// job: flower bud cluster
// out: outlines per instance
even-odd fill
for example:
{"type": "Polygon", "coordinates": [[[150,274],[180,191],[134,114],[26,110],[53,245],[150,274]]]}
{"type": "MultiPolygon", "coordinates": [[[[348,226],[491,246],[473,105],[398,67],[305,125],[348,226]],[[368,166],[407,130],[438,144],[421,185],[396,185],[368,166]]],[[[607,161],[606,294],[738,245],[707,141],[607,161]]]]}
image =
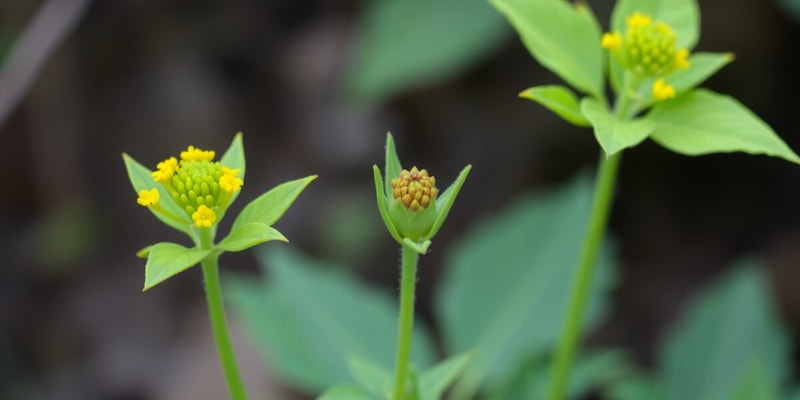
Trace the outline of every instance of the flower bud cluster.
{"type": "Polygon", "coordinates": [[[417,211],[421,208],[427,208],[435,198],[438,193],[435,183],[436,183],[435,177],[429,176],[428,171],[424,169],[420,170],[415,166],[410,171],[406,170],[402,171],[399,176],[391,181],[392,193],[394,198],[402,202],[405,207],[413,211],[417,211]]]}

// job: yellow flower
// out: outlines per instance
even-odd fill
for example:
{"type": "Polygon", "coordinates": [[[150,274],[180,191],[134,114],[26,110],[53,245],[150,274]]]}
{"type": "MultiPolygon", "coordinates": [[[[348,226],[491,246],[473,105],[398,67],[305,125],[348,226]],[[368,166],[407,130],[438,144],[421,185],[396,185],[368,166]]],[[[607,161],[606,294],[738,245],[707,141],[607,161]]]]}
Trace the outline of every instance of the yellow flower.
{"type": "Polygon", "coordinates": [[[436,197],[438,191],[435,185],[435,177],[429,176],[428,171],[424,169],[420,170],[415,166],[410,171],[404,170],[400,173],[399,177],[392,180],[391,183],[393,197],[401,202],[407,208],[413,211],[417,211],[421,208],[427,208],[436,197]]]}
{"type": "Polygon", "coordinates": [[[670,99],[675,97],[675,91],[673,87],[665,83],[664,79],[657,79],[653,85],[653,95],[658,101],[670,99]]]}
{"type": "Polygon", "coordinates": [[[604,48],[609,49],[613,51],[619,51],[623,40],[621,34],[618,32],[610,32],[608,33],[604,33],[601,40],[601,46],[604,48]]]}
{"type": "Polygon", "coordinates": [[[652,17],[644,15],[638,12],[634,12],[634,13],[625,19],[629,28],[634,28],[643,27],[649,25],[652,21],[652,17]]]}
{"type": "Polygon", "coordinates": [[[152,172],[152,178],[157,182],[161,183],[165,183],[169,181],[179,169],[178,162],[175,157],[171,157],[157,164],[157,171],[152,172]]]}
{"type": "Polygon", "coordinates": [[[209,151],[205,151],[190,145],[187,150],[180,153],[181,160],[186,161],[209,161],[213,160],[215,156],[215,152],[213,150],[209,151]]]}
{"type": "Polygon", "coordinates": [[[243,180],[235,176],[241,171],[238,169],[233,169],[226,167],[221,167],[221,176],[219,182],[220,187],[225,191],[229,193],[233,193],[239,190],[243,184],[243,180]]]}
{"type": "Polygon", "coordinates": [[[155,188],[148,190],[142,190],[139,192],[139,196],[137,200],[137,203],[143,206],[147,207],[151,207],[157,205],[160,199],[160,195],[157,189],[155,188]]]}
{"type": "Polygon", "coordinates": [[[689,53],[687,49],[683,48],[676,51],[674,63],[676,68],[681,69],[687,69],[691,66],[688,60],[689,53]]]}
{"type": "Polygon", "coordinates": [[[216,213],[205,205],[200,205],[197,209],[192,215],[192,218],[198,228],[210,228],[216,220],[216,213]]]}

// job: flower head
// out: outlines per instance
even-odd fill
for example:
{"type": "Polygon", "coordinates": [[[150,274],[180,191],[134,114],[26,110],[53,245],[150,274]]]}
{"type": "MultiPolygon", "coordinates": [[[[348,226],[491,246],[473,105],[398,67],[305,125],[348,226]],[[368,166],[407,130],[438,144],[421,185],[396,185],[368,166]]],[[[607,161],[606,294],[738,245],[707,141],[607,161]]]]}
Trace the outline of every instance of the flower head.
{"type": "MultiPolygon", "coordinates": [[[[188,146],[187,150],[180,153],[180,161],[173,156],[157,164],[157,169],[152,174],[153,184],[161,184],[169,195],[169,199],[173,202],[185,213],[185,217],[176,216],[171,214],[171,218],[186,221],[188,225],[191,220],[197,228],[210,228],[224,212],[230,203],[235,193],[239,191],[244,181],[237,176],[242,170],[223,166],[219,162],[213,161],[215,152],[200,149],[193,146],[188,146]]],[[[148,191],[141,191],[137,200],[139,204],[150,207],[158,204],[160,194],[156,188],[148,191]]]]}
{"type": "Polygon", "coordinates": [[[676,36],[671,27],[662,21],[653,21],[652,17],[636,12],[625,19],[627,27],[624,37],[618,32],[612,32],[604,34],[601,40],[601,46],[610,50],[624,68],[638,75],[659,77],[664,76],[677,69],[689,69],[688,50],[676,48],[676,36]]]}
{"type": "Polygon", "coordinates": [[[421,208],[425,209],[430,206],[431,201],[435,200],[438,190],[435,186],[435,177],[429,176],[428,171],[424,169],[420,170],[415,165],[411,171],[403,170],[398,177],[391,181],[392,192],[395,199],[400,201],[404,206],[412,211],[417,211],[421,208]]]}

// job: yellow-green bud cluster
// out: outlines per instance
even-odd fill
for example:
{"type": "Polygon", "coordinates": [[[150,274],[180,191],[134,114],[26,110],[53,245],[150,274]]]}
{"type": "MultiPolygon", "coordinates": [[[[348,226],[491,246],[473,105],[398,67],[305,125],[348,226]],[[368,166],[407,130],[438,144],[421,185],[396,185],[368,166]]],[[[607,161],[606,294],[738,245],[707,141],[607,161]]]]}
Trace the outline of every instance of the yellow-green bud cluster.
{"type": "MultiPolygon", "coordinates": [[[[158,163],[157,170],[152,173],[153,183],[160,183],[175,203],[181,208],[197,227],[209,228],[216,222],[218,214],[224,212],[225,208],[229,205],[234,193],[238,191],[243,184],[243,180],[237,176],[241,170],[228,168],[213,160],[215,153],[189,146],[187,150],[182,152],[180,161],[173,157],[158,163]]],[[[165,212],[158,204],[160,200],[156,188],[149,191],[142,190],[139,196],[138,203],[147,207],[153,207],[165,212]]]]}
{"type": "Polygon", "coordinates": [[[610,50],[623,67],[641,76],[654,76],[658,77],[666,75],[677,69],[689,68],[687,49],[676,49],[676,36],[670,27],[666,23],[659,21],[654,22],[651,17],[636,12],[627,18],[627,28],[624,38],[617,32],[606,33],[602,38],[601,45],[610,50]]]}
{"type": "Polygon", "coordinates": [[[407,208],[413,211],[417,211],[421,208],[426,209],[435,199],[438,191],[435,185],[435,177],[429,176],[428,171],[424,169],[420,170],[415,166],[410,171],[406,170],[402,171],[399,176],[391,181],[392,193],[394,198],[398,200],[407,208]]]}

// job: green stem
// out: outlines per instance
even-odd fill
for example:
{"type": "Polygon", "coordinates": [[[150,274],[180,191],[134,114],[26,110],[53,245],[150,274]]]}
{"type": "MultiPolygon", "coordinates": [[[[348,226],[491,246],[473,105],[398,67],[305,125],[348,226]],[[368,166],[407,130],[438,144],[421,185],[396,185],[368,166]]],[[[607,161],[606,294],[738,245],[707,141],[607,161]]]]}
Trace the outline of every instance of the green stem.
{"type": "Polygon", "coordinates": [[[567,317],[564,324],[554,359],[550,369],[551,376],[548,396],[548,400],[564,400],[571,367],[578,349],[582,328],[582,324],[598,251],[602,242],[610,208],[614,184],[621,157],[621,152],[608,157],[601,153],[600,165],[598,170],[590,220],[585,235],[577,267],[577,275],[573,281],[570,294],[570,299],[567,317]]]}
{"type": "MultiPolygon", "coordinates": [[[[554,358],[551,364],[548,394],[547,400],[560,400],[565,399],[571,368],[579,348],[583,319],[598,253],[605,231],[611,206],[612,195],[622,155],[621,151],[609,157],[601,152],[595,184],[595,189],[589,224],[586,230],[576,270],[577,275],[572,282],[568,310],[554,358]]],[[[626,71],[624,82],[615,110],[616,117],[621,120],[631,118],[632,96],[641,81],[640,77],[626,71]]]]}
{"type": "Polygon", "coordinates": [[[393,400],[401,400],[405,398],[405,386],[409,360],[411,347],[414,318],[414,305],[416,274],[419,254],[413,249],[405,245],[401,247],[401,278],[400,309],[396,366],[396,370],[393,400]]]}
{"type": "MultiPolygon", "coordinates": [[[[222,296],[219,274],[218,262],[219,254],[213,253],[202,260],[201,264],[203,272],[207,301],[213,333],[220,359],[221,364],[228,386],[231,399],[236,400],[247,400],[247,395],[236,362],[235,355],[228,330],[222,296]]],[[[209,229],[200,229],[201,248],[211,248],[212,241],[209,229]]]]}

